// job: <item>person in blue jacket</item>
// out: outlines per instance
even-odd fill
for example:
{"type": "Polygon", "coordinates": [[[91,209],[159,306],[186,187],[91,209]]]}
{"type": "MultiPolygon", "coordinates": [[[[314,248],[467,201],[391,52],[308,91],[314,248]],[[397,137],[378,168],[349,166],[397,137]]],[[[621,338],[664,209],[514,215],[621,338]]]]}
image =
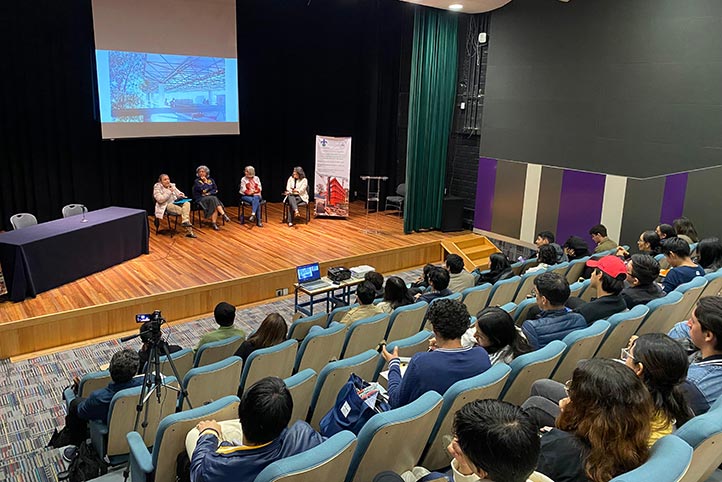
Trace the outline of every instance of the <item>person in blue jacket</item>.
{"type": "Polygon", "coordinates": [[[267,377],[252,385],[244,393],[239,406],[239,417],[242,434],[240,444],[224,441],[221,425],[213,420],[200,422],[197,427],[200,434],[191,458],[191,482],[246,481],[253,481],[264,468],[277,460],[291,456],[310,449],[326,440],[304,421],[298,421],[287,429],[293,409],[293,403],[291,395],[282,379],[275,377],[267,377]]]}

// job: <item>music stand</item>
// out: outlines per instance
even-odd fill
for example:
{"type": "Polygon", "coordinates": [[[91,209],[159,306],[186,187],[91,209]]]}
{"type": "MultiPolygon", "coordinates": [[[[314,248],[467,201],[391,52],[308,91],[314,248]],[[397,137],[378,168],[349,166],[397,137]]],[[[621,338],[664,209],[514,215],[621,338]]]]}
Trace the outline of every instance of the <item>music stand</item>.
{"type": "Polygon", "coordinates": [[[380,205],[380,186],[381,181],[385,181],[389,178],[386,176],[360,176],[362,180],[366,180],[367,182],[366,217],[365,228],[360,231],[369,234],[383,234],[378,228],[378,213],[380,205]],[[374,229],[369,229],[370,205],[372,202],[376,203],[375,210],[376,214],[375,218],[374,229]],[[372,182],[375,181],[375,190],[372,191],[372,182]]]}

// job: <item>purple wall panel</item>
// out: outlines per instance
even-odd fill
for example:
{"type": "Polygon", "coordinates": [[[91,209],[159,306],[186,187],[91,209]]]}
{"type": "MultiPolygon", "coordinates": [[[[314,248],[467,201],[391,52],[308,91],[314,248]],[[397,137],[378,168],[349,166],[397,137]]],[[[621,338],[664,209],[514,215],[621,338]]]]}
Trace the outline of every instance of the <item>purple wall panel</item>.
{"type": "Polygon", "coordinates": [[[606,175],[569,170],[565,170],[563,175],[556,235],[558,244],[563,244],[570,235],[580,236],[588,242],[590,249],[594,249],[595,245],[588,233],[589,229],[600,222],[603,202],[606,175]]]}
{"type": "Polygon", "coordinates": [[[490,230],[492,225],[492,217],[494,198],[497,164],[497,160],[489,158],[480,158],[479,161],[477,185],[475,211],[474,227],[479,229],[490,230]]]}
{"type": "Polygon", "coordinates": [[[666,177],[662,207],[660,217],[660,223],[672,224],[673,220],[682,216],[683,214],[688,177],[688,173],[683,173],[671,175],[666,177]]]}

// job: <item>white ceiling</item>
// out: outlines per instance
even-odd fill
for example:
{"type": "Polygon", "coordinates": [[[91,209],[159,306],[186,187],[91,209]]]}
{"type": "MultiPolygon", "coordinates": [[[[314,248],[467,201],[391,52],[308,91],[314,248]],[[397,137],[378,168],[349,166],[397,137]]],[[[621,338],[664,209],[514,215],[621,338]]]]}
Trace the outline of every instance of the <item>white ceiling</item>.
{"type": "Polygon", "coordinates": [[[510,2],[512,0],[401,0],[411,3],[442,9],[448,10],[449,5],[455,4],[459,4],[463,5],[463,9],[458,12],[472,14],[487,12],[503,6],[510,2]]]}

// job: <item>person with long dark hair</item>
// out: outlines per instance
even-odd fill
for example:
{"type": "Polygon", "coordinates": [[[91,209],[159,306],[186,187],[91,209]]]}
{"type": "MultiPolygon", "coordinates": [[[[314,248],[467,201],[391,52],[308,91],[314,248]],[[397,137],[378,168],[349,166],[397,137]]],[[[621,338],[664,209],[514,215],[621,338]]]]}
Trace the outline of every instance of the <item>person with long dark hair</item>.
{"type": "Polygon", "coordinates": [[[516,326],[511,316],[504,310],[498,307],[488,307],[478,313],[474,337],[477,344],[483,347],[489,355],[492,365],[499,363],[509,363],[517,357],[533,350],[522,333],[516,326]]]}
{"type": "Polygon", "coordinates": [[[490,268],[488,272],[482,272],[475,285],[480,285],[484,283],[488,283],[493,284],[499,281],[513,277],[513,273],[511,265],[506,256],[502,253],[495,253],[490,256],[490,268]]]}
{"type": "Polygon", "coordinates": [[[679,218],[674,220],[672,225],[676,233],[677,237],[686,240],[690,245],[699,241],[699,236],[691,220],[683,216],[679,218]]]}
{"type": "Polygon", "coordinates": [[[391,276],[386,279],[383,300],[377,306],[383,311],[387,313],[392,313],[396,308],[414,303],[413,297],[410,294],[405,282],[399,276],[391,276]]]}
{"type": "Polygon", "coordinates": [[[561,412],[556,421],[556,427],[542,435],[540,456],[536,470],[559,482],[607,482],[614,477],[639,467],[649,456],[649,442],[654,406],[651,396],[641,380],[629,368],[614,360],[604,359],[589,359],[581,362],[574,371],[571,380],[565,385],[568,395],[559,402],[561,412]]]}
{"type": "Polygon", "coordinates": [[[585,240],[580,237],[576,236],[570,236],[564,244],[563,247],[565,253],[570,261],[588,256],[591,254],[588,245],[585,240]]]}
{"type": "Polygon", "coordinates": [[[718,238],[714,237],[712,238],[706,238],[700,241],[696,249],[698,255],[697,260],[698,264],[704,269],[706,273],[712,273],[722,268],[722,243],[718,238]]]}
{"type": "MultiPolygon", "coordinates": [[[[660,236],[653,230],[648,230],[641,233],[637,243],[638,249],[640,254],[645,254],[654,257],[662,252],[660,236]]],[[[617,248],[616,256],[622,256],[626,259],[630,258],[630,253],[621,246],[617,248]]]]}
{"type": "Polygon", "coordinates": [[[278,313],[270,313],[262,322],[258,329],[243,342],[235,353],[235,356],[241,357],[245,363],[246,359],[253,351],[264,348],[274,346],[286,340],[287,326],[286,322],[282,316],[278,313]]]}
{"type": "Polygon", "coordinates": [[[556,251],[553,246],[549,245],[543,245],[539,247],[537,259],[539,260],[537,265],[526,270],[526,273],[542,272],[547,270],[551,266],[557,264],[557,255],[556,251]]]}
{"type": "Polygon", "coordinates": [[[288,207],[288,225],[293,227],[293,220],[294,216],[300,216],[298,207],[301,202],[308,203],[309,201],[308,190],[308,183],[303,167],[297,166],[293,168],[292,175],[288,178],[286,186],[284,202],[288,207]]]}
{"type": "Polygon", "coordinates": [[[687,354],[680,344],[665,334],[657,333],[650,333],[631,340],[630,347],[622,350],[622,359],[642,380],[650,393],[655,407],[655,411],[652,421],[652,430],[649,442],[650,446],[661,437],[670,434],[675,426],[679,427],[690,419],[692,414],[682,389],[682,384],[686,378],[689,365],[687,354]]]}

